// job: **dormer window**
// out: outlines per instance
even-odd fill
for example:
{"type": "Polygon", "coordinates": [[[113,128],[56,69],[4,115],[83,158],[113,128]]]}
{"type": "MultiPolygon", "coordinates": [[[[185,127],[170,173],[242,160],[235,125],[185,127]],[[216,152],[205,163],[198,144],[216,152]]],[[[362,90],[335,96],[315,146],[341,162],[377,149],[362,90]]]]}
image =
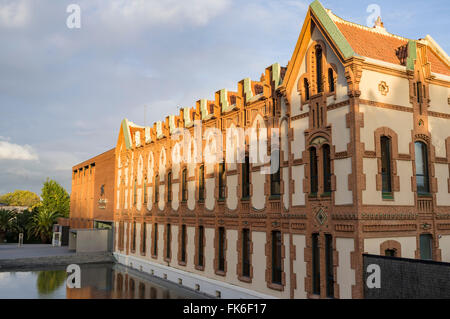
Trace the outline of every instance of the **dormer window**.
{"type": "Polygon", "coordinates": [[[322,49],[320,45],[316,45],[315,49],[316,61],[316,69],[317,89],[317,93],[323,92],[322,79],[322,49]]]}
{"type": "Polygon", "coordinates": [[[330,68],[328,70],[328,78],[329,90],[330,92],[334,92],[335,91],[334,80],[333,70],[334,69],[330,68]]]}
{"type": "Polygon", "coordinates": [[[309,100],[310,96],[310,92],[309,83],[307,79],[305,77],[304,82],[305,98],[307,100],[309,100]]]}

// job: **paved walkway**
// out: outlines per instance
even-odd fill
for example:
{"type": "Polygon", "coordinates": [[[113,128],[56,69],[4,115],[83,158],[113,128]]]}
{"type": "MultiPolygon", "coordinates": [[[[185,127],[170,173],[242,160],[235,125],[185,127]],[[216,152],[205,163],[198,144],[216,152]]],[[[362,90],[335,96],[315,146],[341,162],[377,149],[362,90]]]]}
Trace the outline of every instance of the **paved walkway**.
{"type": "Polygon", "coordinates": [[[38,257],[62,256],[75,255],[75,251],[69,251],[67,246],[57,247],[53,247],[49,244],[26,244],[19,248],[16,244],[0,244],[0,260],[11,259],[33,258],[38,257]]]}

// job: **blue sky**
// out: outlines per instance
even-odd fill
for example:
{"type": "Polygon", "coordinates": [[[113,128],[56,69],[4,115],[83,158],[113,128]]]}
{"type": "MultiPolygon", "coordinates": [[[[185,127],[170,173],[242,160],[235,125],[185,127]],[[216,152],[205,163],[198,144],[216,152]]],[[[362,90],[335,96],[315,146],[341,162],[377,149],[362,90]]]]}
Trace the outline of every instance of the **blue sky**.
{"type": "MultiPolygon", "coordinates": [[[[115,146],[121,121],[125,117],[138,124],[144,124],[144,105],[147,105],[146,124],[164,119],[167,114],[177,114],[180,107],[193,106],[196,100],[203,98],[213,99],[213,93],[222,88],[235,90],[238,81],[246,77],[258,79],[265,68],[275,62],[286,65],[292,54],[310,2],[298,0],[93,0],[0,0],[0,194],[18,189],[28,189],[40,193],[42,182],[48,177],[58,180],[70,193],[71,167],[76,164],[115,146]],[[81,29],[68,29],[66,8],[71,2],[81,6],[81,29]]],[[[377,4],[381,10],[381,17],[388,32],[417,40],[430,34],[446,52],[450,52],[448,12],[448,1],[386,1],[322,0],[322,4],[344,19],[365,25],[370,12],[365,11],[370,4],[377,4]]]]}

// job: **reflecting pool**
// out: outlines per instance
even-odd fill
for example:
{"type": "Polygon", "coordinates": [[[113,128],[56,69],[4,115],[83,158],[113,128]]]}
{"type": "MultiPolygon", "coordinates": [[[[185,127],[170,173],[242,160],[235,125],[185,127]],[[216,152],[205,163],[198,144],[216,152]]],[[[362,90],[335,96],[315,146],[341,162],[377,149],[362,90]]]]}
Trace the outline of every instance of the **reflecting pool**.
{"type": "Polygon", "coordinates": [[[103,264],[99,265],[81,265],[81,288],[66,288],[67,275],[65,267],[56,267],[51,269],[39,270],[14,271],[0,272],[0,299],[13,299],[17,298],[26,299],[128,299],[195,299],[207,297],[194,291],[161,279],[118,264],[103,264]]]}

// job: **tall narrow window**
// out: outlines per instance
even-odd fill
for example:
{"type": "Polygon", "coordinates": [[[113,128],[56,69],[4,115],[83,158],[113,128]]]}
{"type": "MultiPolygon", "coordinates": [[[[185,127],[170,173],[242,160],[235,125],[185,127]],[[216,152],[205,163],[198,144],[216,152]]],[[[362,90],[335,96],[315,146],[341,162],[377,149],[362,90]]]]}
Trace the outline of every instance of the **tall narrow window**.
{"type": "Polygon", "coordinates": [[[167,176],[167,192],[168,192],[167,196],[168,202],[171,202],[172,200],[172,172],[169,172],[167,176]]]}
{"type": "Polygon", "coordinates": [[[328,71],[328,80],[329,88],[330,92],[334,92],[335,90],[334,81],[334,77],[332,68],[329,68],[328,71]]]}
{"type": "Polygon", "coordinates": [[[317,44],[315,48],[316,52],[316,70],[317,88],[317,92],[319,93],[323,91],[322,78],[322,48],[318,45],[317,44]]]}
{"type": "Polygon", "coordinates": [[[169,259],[170,259],[171,253],[171,225],[169,224],[167,224],[166,229],[166,258],[169,259]]]}
{"type": "Polygon", "coordinates": [[[204,169],[204,165],[201,165],[199,169],[199,199],[200,201],[204,201],[205,195],[205,187],[204,183],[205,183],[204,169]]]}
{"type": "Polygon", "coordinates": [[[204,228],[203,226],[199,226],[198,231],[199,231],[198,240],[198,266],[203,267],[204,265],[204,228]]]}
{"type": "Polygon", "coordinates": [[[416,176],[417,192],[420,194],[429,194],[430,189],[429,188],[428,161],[428,156],[427,147],[425,143],[421,142],[415,142],[415,160],[416,176]]]}
{"type": "Polygon", "coordinates": [[[137,179],[135,179],[134,184],[133,194],[134,196],[134,205],[138,204],[137,203],[137,179]]]}
{"type": "Polygon", "coordinates": [[[155,186],[154,184],[155,190],[155,203],[158,203],[159,201],[159,177],[160,176],[156,175],[155,180],[155,186]]]}
{"type": "Polygon", "coordinates": [[[250,277],[250,243],[251,245],[250,238],[250,233],[249,229],[243,229],[242,232],[242,276],[246,277],[250,277]]]}
{"type": "Polygon", "coordinates": [[[145,255],[146,249],[146,241],[147,231],[146,226],[147,228],[145,221],[142,225],[142,246],[141,244],[142,249],[142,253],[144,253],[145,255]]]}
{"type": "Polygon", "coordinates": [[[279,231],[273,231],[272,234],[272,283],[281,284],[282,284],[282,253],[281,248],[282,250],[281,239],[281,232],[279,231]]]}
{"type": "Polygon", "coordinates": [[[416,88],[417,102],[420,103],[422,102],[422,85],[420,81],[416,83],[416,88]]]}
{"type": "Polygon", "coordinates": [[[186,229],[186,225],[182,225],[181,234],[181,262],[186,262],[186,229]]]}
{"type": "Polygon", "coordinates": [[[223,227],[219,227],[218,232],[218,270],[221,271],[225,271],[225,228],[223,227]]]}
{"type": "Polygon", "coordinates": [[[310,194],[313,195],[317,194],[318,190],[318,170],[317,159],[316,150],[313,146],[310,150],[310,194]]]}
{"type": "Polygon", "coordinates": [[[333,260],[333,243],[332,236],[326,233],[325,237],[326,269],[326,287],[327,297],[334,297],[334,281],[333,260]]]}
{"type": "Polygon", "coordinates": [[[310,89],[308,80],[305,77],[304,82],[305,98],[307,100],[309,100],[310,96],[310,89]]]}
{"type": "Polygon", "coordinates": [[[135,251],[136,247],[136,222],[133,222],[133,229],[132,233],[133,231],[132,246],[132,250],[135,251]]]}
{"type": "Polygon", "coordinates": [[[158,246],[158,224],[156,223],[154,224],[153,237],[153,255],[156,256],[157,256],[158,246]]]}
{"type": "Polygon", "coordinates": [[[271,196],[279,196],[280,194],[280,182],[281,170],[279,151],[274,151],[272,155],[273,156],[278,156],[278,160],[279,166],[276,172],[275,172],[270,175],[271,189],[271,196]]]}
{"type": "Polygon", "coordinates": [[[319,234],[316,233],[312,235],[312,282],[313,294],[320,295],[320,262],[319,239],[319,234]]]}
{"type": "Polygon", "coordinates": [[[139,282],[139,298],[141,299],[145,299],[145,284],[141,282],[140,284],[139,282]]]}
{"type": "Polygon", "coordinates": [[[246,199],[250,197],[250,168],[249,157],[247,156],[245,157],[245,161],[246,162],[242,163],[242,195],[243,199],[246,199]]]}
{"type": "Polygon", "coordinates": [[[432,260],[432,235],[430,234],[423,234],[421,235],[420,236],[420,258],[424,260],[432,260]]]}
{"type": "Polygon", "coordinates": [[[225,182],[226,177],[225,164],[224,162],[220,163],[219,164],[219,177],[218,175],[219,183],[219,200],[224,200],[226,196],[225,191],[225,186],[226,180],[225,182]]]}
{"type": "Polygon", "coordinates": [[[123,250],[124,242],[124,223],[125,222],[121,221],[119,223],[119,250],[123,250]]]}
{"type": "Polygon", "coordinates": [[[391,173],[391,142],[390,137],[382,136],[380,140],[381,148],[381,158],[382,180],[382,190],[383,196],[392,196],[391,173]]]}
{"type": "Polygon", "coordinates": [[[182,172],[182,201],[185,202],[187,201],[187,170],[185,167],[182,172]]]}
{"type": "Polygon", "coordinates": [[[145,178],[143,188],[144,186],[144,196],[143,194],[144,199],[143,200],[144,204],[147,204],[147,178],[145,178]]]}
{"type": "Polygon", "coordinates": [[[330,151],[330,147],[328,144],[324,144],[322,149],[323,155],[323,177],[324,189],[324,193],[331,193],[331,164],[330,151]]]}

